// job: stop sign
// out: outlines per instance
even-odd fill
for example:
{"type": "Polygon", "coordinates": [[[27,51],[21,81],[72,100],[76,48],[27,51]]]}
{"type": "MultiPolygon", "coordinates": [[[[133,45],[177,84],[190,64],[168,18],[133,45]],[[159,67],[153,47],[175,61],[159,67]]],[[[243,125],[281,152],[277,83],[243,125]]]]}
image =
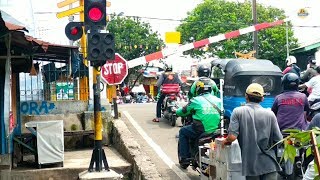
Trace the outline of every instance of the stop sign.
{"type": "Polygon", "coordinates": [[[127,62],[120,54],[116,53],[115,55],[115,59],[111,61],[107,61],[101,68],[101,77],[107,84],[112,85],[121,84],[128,74],[128,67],[127,62]]]}

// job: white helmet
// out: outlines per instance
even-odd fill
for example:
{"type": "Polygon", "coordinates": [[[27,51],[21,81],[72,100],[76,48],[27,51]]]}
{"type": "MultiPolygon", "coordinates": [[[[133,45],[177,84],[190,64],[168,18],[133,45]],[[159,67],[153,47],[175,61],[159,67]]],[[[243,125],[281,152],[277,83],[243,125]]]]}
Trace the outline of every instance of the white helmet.
{"type": "Polygon", "coordinates": [[[287,66],[290,66],[292,64],[297,63],[297,61],[295,57],[293,56],[289,56],[286,60],[287,66]]]}

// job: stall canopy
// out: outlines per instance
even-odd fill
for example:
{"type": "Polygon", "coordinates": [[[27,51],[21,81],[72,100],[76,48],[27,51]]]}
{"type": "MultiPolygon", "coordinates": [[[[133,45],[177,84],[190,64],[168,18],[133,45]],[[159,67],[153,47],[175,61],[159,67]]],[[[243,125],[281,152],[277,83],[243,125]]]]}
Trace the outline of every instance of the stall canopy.
{"type": "MultiPolygon", "coordinates": [[[[77,46],[59,45],[43,41],[35,38],[24,33],[29,31],[23,26],[7,21],[13,19],[7,16],[10,16],[2,11],[0,11],[0,59],[7,59],[7,54],[6,41],[8,41],[7,35],[10,33],[11,35],[10,42],[11,40],[11,51],[12,69],[13,73],[23,72],[27,73],[31,71],[30,70],[32,62],[43,61],[59,62],[68,64],[71,58],[78,60],[83,59],[79,55],[78,48],[77,46]],[[72,55],[76,54],[76,56],[72,55]]],[[[0,61],[1,67],[3,64],[6,61],[0,61]]]]}

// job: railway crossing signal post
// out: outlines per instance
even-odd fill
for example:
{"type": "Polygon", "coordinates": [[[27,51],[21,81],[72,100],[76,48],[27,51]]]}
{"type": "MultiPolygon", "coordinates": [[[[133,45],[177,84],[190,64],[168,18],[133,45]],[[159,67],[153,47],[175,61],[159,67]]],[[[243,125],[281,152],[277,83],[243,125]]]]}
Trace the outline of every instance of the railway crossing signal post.
{"type": "Polygon", "coordinates": [[[106,27],[106,0],[84,0],[84,20],[85,30],[88,31],[87,40],[88,44],[87,49],[87,58],[93,68],[93,80],[94,118],[95,134],[94,147],[88,171],[92,173],[95,164],[95,171],[102,171],[102,161],[105,170],[109,171],[109,167],[104,150],[102,148],[102,119],[101,115],[100,82],[100,72],[101,66],[105,64],[107,60],[113,60],[115,52],[114,47],[114,37],[112,34],[104,32],[106,27]]]}
{"type": "MultiPolygon", "coordinates": [[[[80,0],[80,6],[57,14],[58,19],[80,11],[80,18],[82,22],[70,22],[65,28],[65,35],[71,40],[75,41],[81,38],[81,43],[84,55],[93,67],[93,85],[94,117],[94,128],[95,132],[94,147],[88,171],[91,172],[94,170],[100,172],[104,166],[105,170],[109,171],[109,167],[105,153],[102,147],[102,137],[103,126],[101,114],[101,102],[100,95],[101,91],[100,86],[100,72],[101,66],[105,64],[109,60],[113,60],[115,57],[115,46],[113,34],[105,32],[107,18],[106,17],[106,8],[107,4],[106,0],[80,0]],[[87,34],[87,40],[83,34],[83,33],[87,34]]],[[[57,5],[61,7],[65,6],[76,1],[77,0],[65,0],[57,5]]]]}

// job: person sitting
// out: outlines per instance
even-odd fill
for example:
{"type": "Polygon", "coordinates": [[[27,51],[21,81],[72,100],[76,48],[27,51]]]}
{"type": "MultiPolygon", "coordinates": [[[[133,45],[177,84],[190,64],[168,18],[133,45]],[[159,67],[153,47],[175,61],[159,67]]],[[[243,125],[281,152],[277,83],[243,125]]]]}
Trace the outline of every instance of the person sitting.
{"type": "Polygon", "coordinates": [[[219,97],[220,93],[219,94],[219,90],[215,82],[209,78],[211,73],[211,72],[210,68],[205,65],[200,65],[197,70],[197,72],[199,79],[194,82],[191,86],[190,90],[188,94],[188,98],[190,99],[195,96],[196,86],[197,82],[202,80],[206,80],[210,81],[211,86],[212,84],[211,90],[212,90],[211,94],[216,96],[219,97]]]}
{"type": "Polygon", "coordinates": [[[211,94],[211,87],[213,86],[209,80],[199,80],[196,84],[195,98],[194,96],[187,105],[176,110],[177,116],[185,117],[192,114],[193,121],[191,125],[188,125],[181,128],[179,132],[179,162],[181,167],[185,168],[189,165],[190,161],[188,160],[191,156],[189,146],[189,141],[194,140],[198,137],[203,133],[211,133],[216,131],[219,127],[220,120],[221,100],[215,96],[211,94]]]}
{"type": "Polygon", "coordinates": [[[280,94],[276,96],[273,104],[272,109],[277,118],[278,124],[281,131],[285,129],[296,129],[305,130],[307,126],[306,114],[309,110],[309,103],[306,95],[298,91],[299,81],[299,77],[294,73],[288,73],[283,76],[282,80],[282,84],[284,91],[280,94]]]}
{"type": "MultiPolygon", "coordinates": [[[[160,87],[166,84],[176,84],[181,85],[182,83],[181,79],[179,78],[178,74],[173,72],[172,65],[167,65],[165,72],[161,74],[157,82],[157,85],[156,85],[158,88],[160,90],[160,87]]],[[[153,119],[153,122],[159,122],[161,117],[161,106],[165,97],[165,94],[162,94],[161,91],[159,91],[159,97],[157,102],[156,111],[156,118],[153,119]]]]}
{"type": "Polygon", "coordinates": [[[311,88],[312,90],[308,97],[308,100],[311,107],[312,105],[315,101],[316,100],[320,99],[320,75],[319,77],[320,72],[320,68],[319,65],[316,69],[317,73],[317,75],[313,77],[307,82],[303,84],[299,85],[299,86],[300,89],[309,88],[307,89],[311,88]]]}
{"type": "Polygon", "coordinates": [[[295,73],[300,79],[300,75],[301,71],[300,68],[296,65],[297,61],[295,57],[293,56],[289,56],[286,60],[287,67],[286,68],[282,73],[284,75],[288,73],[295,73]]]}
{"type": "MultiPolygon", "coordinates": [[[[314,162],[314,155],[310,155],[305,159],[304,164],[308,166],[307,167],[305,174],[303,176],[303,180],[314,180],[315,176],[316,178],[317,172],[315,171],[314,162]]],[[[316,127],[319,128],[320,126],[320,113],[317,113],[312,119],[309,125],[308,126],[307,130],[311,130],[316,127]]]]}
{"type": "Polygon", "coordinates": [[[309,66],[307,69],[301,77],[301,81],[303,82],[307,82],[308,81],[313,77],[319,74],[317,73],[316,68],[316,59],[312,57],[310,57],[308,62],[310,63],[308,64],[309,66]]]}

